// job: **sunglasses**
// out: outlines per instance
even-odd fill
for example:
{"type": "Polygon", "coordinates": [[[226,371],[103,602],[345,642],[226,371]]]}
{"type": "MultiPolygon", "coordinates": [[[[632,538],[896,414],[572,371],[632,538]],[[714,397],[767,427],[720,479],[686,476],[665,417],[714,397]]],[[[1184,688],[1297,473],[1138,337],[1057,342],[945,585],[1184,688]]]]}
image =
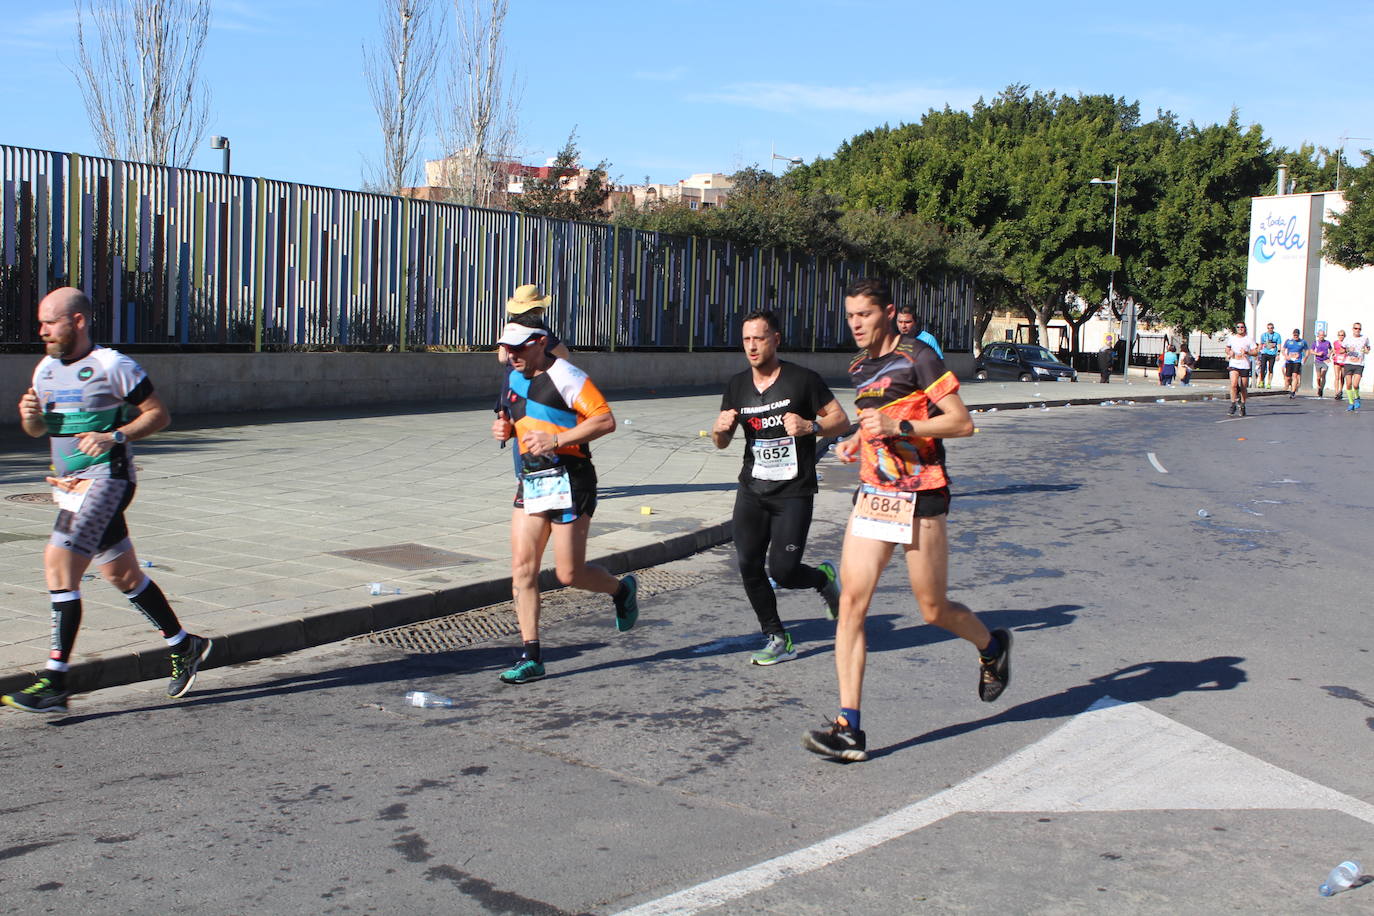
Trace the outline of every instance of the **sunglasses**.
{"type": "Polygon", "coordinates": [[[499,344],[505,349],[512,352],[517,351],[521,351],[534,346],[543,341],[543,337],[534,337],[524,343],[516,345],[506,344],[499,344]]]}

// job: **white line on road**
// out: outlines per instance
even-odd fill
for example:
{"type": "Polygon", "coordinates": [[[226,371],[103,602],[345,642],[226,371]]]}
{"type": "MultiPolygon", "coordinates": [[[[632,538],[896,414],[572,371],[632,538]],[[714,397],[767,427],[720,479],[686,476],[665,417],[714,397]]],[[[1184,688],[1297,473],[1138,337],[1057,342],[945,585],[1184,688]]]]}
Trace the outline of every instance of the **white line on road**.
{"type": "Polygon", "coordinates": [[[1149,452],[1147,455],[1148,459],[1157,471],[1163,474],[1170,473],[1162,465],[1157,458],[1155,453],[1149,452]]]}
{"type": "Polygon", "coordinates": [[[850,831],[801,849],[621,912],[618,916],[658,916],[695,914],[770,887],[785,878],[817,870],[960,812],[1115,812],[1141,810],[1333,809],[1374,824],[1374,806],[1262,761],[1144,707],[1105,697],[1046,737],[967,781],[850,831]]]}

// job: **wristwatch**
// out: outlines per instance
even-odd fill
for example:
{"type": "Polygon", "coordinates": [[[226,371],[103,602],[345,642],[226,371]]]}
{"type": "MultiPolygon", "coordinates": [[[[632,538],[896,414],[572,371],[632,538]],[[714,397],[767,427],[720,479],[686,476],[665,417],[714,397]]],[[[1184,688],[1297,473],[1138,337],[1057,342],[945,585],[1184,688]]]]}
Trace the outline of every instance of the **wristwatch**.
{"type": "Polygon", "coordinates": [[[901,420],[899,423],[899,431],[900,435],[909,437],[915,435],[914,426],[909,420],[901,420]]]}
{"type": "Polygon", "coordinates": [[[821,424],[817,421],[813,420],[811,423],[811,435],[819,435],[821,431],[821,424]]]}
{"type": "Polygon", "coordinates": [[[112,430],[112,439],[115,444],[122,445],[128,441],[128,437],[119,429],[112,430]]]}

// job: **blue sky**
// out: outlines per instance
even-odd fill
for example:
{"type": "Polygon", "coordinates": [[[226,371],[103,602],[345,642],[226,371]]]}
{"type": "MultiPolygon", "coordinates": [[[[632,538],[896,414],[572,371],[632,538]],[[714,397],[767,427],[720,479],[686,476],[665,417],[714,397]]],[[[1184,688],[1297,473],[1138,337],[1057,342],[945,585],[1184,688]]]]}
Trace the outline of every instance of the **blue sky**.
{"type": "MultiPolygon", "coordinates": [[[[1277,144],[1337,146],[1342,136],[1374,137],[1374,100],[1361,67],[1374,31],[1374,3],[1160,1],[1123,7],[1101,2],[878,2],[874,0],[650,0],[579,3],[512,0],[506,29],[507,63],[522,87],[520,146],[528,163],[552,157],[575,125],[585,162],[607,159],[620,182],[675,181],[691,173],[769,164],[770,150],[808,160],[831,154],[846,139],[872,126],[917,121],[929,107],[965,108],[1013,83],[1064,93],[1108,93],[1139,102],[1146,118],[1162,107],[1201,124],[1225,120],[1234,106],[1245,124],[1258,123],[1277,144]]],[[[361,66],[361,43],[376,38],[379,0],[218,0],[204,71],[214,92],[209,132],[231,137],[235,173],[356,189],[380,145],[361,66]]],[[[64,0],[0,0],[0,54],[6,73],[0,84],[0,143],[64,151],[97,152],[72,72],[73,13],[64,0]]],[[[218,170],[221,157],[207,141],[193,165],[218,170]]],[[[1346,152],[1354,161],[1374,140],[1350,140],[1346,152]]]]}

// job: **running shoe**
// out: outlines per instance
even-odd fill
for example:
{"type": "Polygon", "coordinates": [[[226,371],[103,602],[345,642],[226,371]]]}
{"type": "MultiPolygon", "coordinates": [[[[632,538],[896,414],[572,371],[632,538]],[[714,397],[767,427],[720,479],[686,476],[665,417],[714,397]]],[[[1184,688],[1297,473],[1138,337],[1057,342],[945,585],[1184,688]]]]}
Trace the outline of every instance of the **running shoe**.
{"type": "Polygon", "coordinates": [[[1354,408],[1358,410],[1361,408],[1361,399],[1356,398],[1353,403],[1354,408]]]}
{"type": "Polygon", "coordinates": [[[751,663],[755,665],[768,666],[794,659],[798,656],[789,633],[769,635],[764,647],[751,655],[751,663]]]}
{"type": "Polygon", "coordinates": [[[998,629],[992,630],[992,635],[999,639],[1003,651],[994,659],[989,660],[980,658],[980,675],[978,687],[979,698],[985,702],[992,702],[1000,696],[1009,684],[1010,678],[1010,657],[1012,646],[1012,634],[1008,629],[998,629]]]}
{"type": "Polygon", "coordinates": [[[1246,407],[1245,403],[1242,402],[1240,405],[1240,417],[1247,417],[1246,407]]]}
{"type": "Polygon", "coordinates": [[[639,612],[637,601],[637,577],[632,574],[624,577],[621,581],[627,590],[624,599],[615,599],[616,626],[617,630],[622,632],[630,630],[635,625],[639,612]]]}
{"type": "Polygon", "coordinates": [[[66,702],[71,692],[58,688],[49,677],[45,676],[39,678],[36,683],[18,692],[0,697],[0,702],[19,710],[32,713],[67,713],[66,702]]]}
{"type": "Polygon", "coordinates": [[[167,697],[180,698],[190,691],[196,679],[199,668],[209,654],[213,645],[212,640],[188,633],[183,642],[174,647],[171,656],[172,675],[167,690],[167,697]]]}
{"type": "Polygon", "coordinates": [[[1347,409],[1346,407],[1347,412],[1354,411],[1356,407],[1355,403],[1351,402],[1353,403],[1348,404],[1347,409]]]}
{"type": "Polygon", "coordinates": [[[501,673],[498,678],[504,683],[511,684],[522,684],[541,679],[545,677],[545,668],[543,664],[527,658],[521,658],[511,668],[501,673]]]}
{"type": "Polygon", "coordinates": [[[1229,415],[1233,416],[1237,413],[1238,405],[1236,401],[1230,401],[1229,415]]]}
{"type": "Polygon", "coordinates": [[[802,738],[802,746],[811,752],[834,759],[847,762],[867,761],[866,736],[863,731],[854,729],[835,720],[825,729],[811,731],[802,738]]]}
{"type": "Polygon", "coordinates": [[[836,620],[838,616],[841,587],[837,572],[832,563],[828,561],[819,564],[817,568],[827,577],[827,582],[819,590],[826,603],[826,609],[827,617],[831,620],[836,620]]]}

